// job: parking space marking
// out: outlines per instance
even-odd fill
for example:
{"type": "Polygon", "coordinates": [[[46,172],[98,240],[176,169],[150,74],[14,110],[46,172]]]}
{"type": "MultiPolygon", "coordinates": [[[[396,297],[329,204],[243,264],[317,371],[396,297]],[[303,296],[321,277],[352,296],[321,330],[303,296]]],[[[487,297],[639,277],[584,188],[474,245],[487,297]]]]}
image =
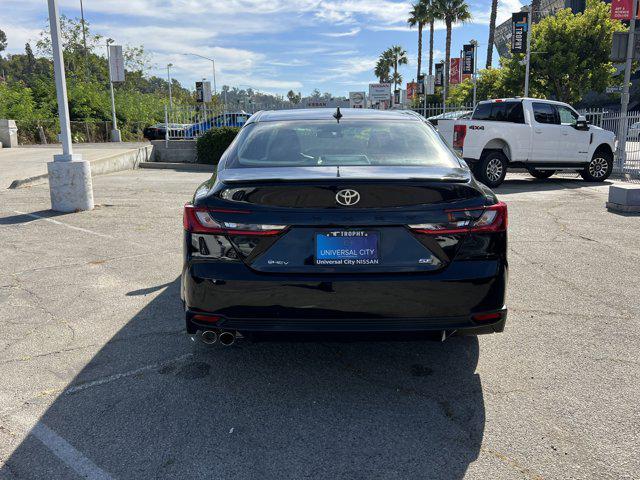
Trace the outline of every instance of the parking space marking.
{"type": "Polygon", "coordinates": [[[39,421],[33,428],[30,433],[33,435],[55,455],[59,459],[66,465],[84,478],[92,480],[112,480],[112,477],[55,432],[39,421]]]}
{"type": "Polygon", "coordinates": [[[128,377],[159,368],[181,361],[193,356],[192,352],[171,359],[144,366],[133,370],[112,375],[98,379],[69,388],[64,391],[64,394],[72,394],[89,388],[106,384],[122,378],[128,377]]]}
{"type": "Polygon", "coordinates": [[[85,233],[105,238],[114,239],[115,237],[90,230],[79,227],[74,226],[48,217],[42,216],[36,214],[23,212],[19,211],[14,211],[14,213],[28,216],[37,220],[44,220],[54,224],[62,226],[85,233]]]}

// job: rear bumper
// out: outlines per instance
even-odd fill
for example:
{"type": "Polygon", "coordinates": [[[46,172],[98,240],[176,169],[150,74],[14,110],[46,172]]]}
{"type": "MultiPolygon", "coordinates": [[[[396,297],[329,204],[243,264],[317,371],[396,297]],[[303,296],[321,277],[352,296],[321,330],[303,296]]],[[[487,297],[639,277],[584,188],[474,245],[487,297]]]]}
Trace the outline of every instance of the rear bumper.
{"type": "Polygon", "coordinates": [[[453,261],[444,272],[436,273],[425,273],[338,275],[290,275],[257,273],[241,264],[226,264],[197,261],[187,262],[182,277],[182,293],[187,309],[187,332],[192,333],[207,328],[219,328],[250,332],[400,332],[457,331],[473,334],[498,332],[503,330],[506,318],[505,295],[507,276],[506,262],[498,260],[453,261]],[[491,321],[477,322],[472,319],[474,314],[500,312],[502,317],[491,321]]]}
{"type": "Polygon", "coordinates": [[[188,333],[194,334],[199,330],[208,330],[215,329],[234,330],[247,333],[400,333],[446,331],[445,332],[472,335],[503,332],[508,310],[504,308],[497,311],[501,315],[499,319],[488,322],[478,322],[473,320],[471,316],[463,317],[419,318],[360,318],[356,319],[314,318],[285,319],[279,318],[227,318],[214,316],[210,317],[210,321],[204,320],[207,316],[200,312],[188,311],[186,319],[188,333]]]}

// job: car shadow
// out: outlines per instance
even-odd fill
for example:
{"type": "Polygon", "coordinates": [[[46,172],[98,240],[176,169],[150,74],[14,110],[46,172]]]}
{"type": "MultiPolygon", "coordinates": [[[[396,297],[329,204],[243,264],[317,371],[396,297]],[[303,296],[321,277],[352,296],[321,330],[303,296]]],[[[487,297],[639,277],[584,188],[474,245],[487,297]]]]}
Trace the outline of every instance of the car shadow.
{"type": "Polygon", "coordinates": [[[598,182],[588,182],[577,176],[570,176],[566,175],[554,176],[548,179],[544,179],[528,178],[520,176],[508,176],[501,185],[493,189],[498,194],[504,194],[517,193],[527,191],[547,191],[575,189],[598,186],[608,186],[614,183],[610,181],[598,182]]]}
{"type": "MultiPolygon", "coordinates": [[[[231,347],[207,347],[185,335],[177,278],[156,296],[99,350],[39,419],[38,423],[65,441],[98,469],[112,478],[257,478],[460,479],[478,456],[484,432],[485,411],[481,378],[476,372],[480,346],[476,337],[454,337],[442,342],[369,342],[341,343],[279,342],[239,343],[231,347]]],[[[31,432],[9,457],[3,470],[19,478],[53,478],[60,463],[31,432]]],[[[152,286],[129,294],[138,295],[158,289],[152,286]]],[[[75,477],[71,470],[66,470],[66,478],[75,477]]]]}

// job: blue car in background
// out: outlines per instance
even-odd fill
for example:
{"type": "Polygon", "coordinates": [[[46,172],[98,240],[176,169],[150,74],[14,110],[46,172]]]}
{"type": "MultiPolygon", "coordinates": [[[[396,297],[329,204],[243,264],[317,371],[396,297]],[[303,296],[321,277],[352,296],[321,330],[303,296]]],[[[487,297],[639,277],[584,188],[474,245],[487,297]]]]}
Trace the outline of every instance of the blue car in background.
{"type": "Polygon", "coordinates": [[[230,112],[225,114],[221,114],[203,121],[193,124],[184,130],[183,138],[188,139],[197,137],[201,135],[212,128],[217,128],[225,126],[234,127],[242,127],[246,122],[250,118],[251,114],[244,112],[230,112]]]}

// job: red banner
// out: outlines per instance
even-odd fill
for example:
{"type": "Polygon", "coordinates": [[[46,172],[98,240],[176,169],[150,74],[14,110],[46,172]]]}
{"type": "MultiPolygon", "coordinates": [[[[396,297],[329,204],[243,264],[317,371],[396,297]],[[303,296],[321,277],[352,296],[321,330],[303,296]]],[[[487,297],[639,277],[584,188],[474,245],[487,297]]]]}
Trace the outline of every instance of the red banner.
{"type": "Polygon", "coordinates": [[[459,84],[461,76],[461,58],[450,58],[450,75],[449,84],[459,84]]]}
{"type": "MultiPolygon", "coordinates": [[[[619,20],[630,20],[632,15],[633,0],[612,0],[611,5],[611,18],[619,20]]],[[[640,19],[640,9],[637,13],[637,18],[640,19]]]]}
{"type": "Polygon", "coordinates": [[[415,82],[410,82],[406,84],[406,92],[407,98],[411,99],[415,98],[413,97],[418,94],[418,84],[415,82]]]}

